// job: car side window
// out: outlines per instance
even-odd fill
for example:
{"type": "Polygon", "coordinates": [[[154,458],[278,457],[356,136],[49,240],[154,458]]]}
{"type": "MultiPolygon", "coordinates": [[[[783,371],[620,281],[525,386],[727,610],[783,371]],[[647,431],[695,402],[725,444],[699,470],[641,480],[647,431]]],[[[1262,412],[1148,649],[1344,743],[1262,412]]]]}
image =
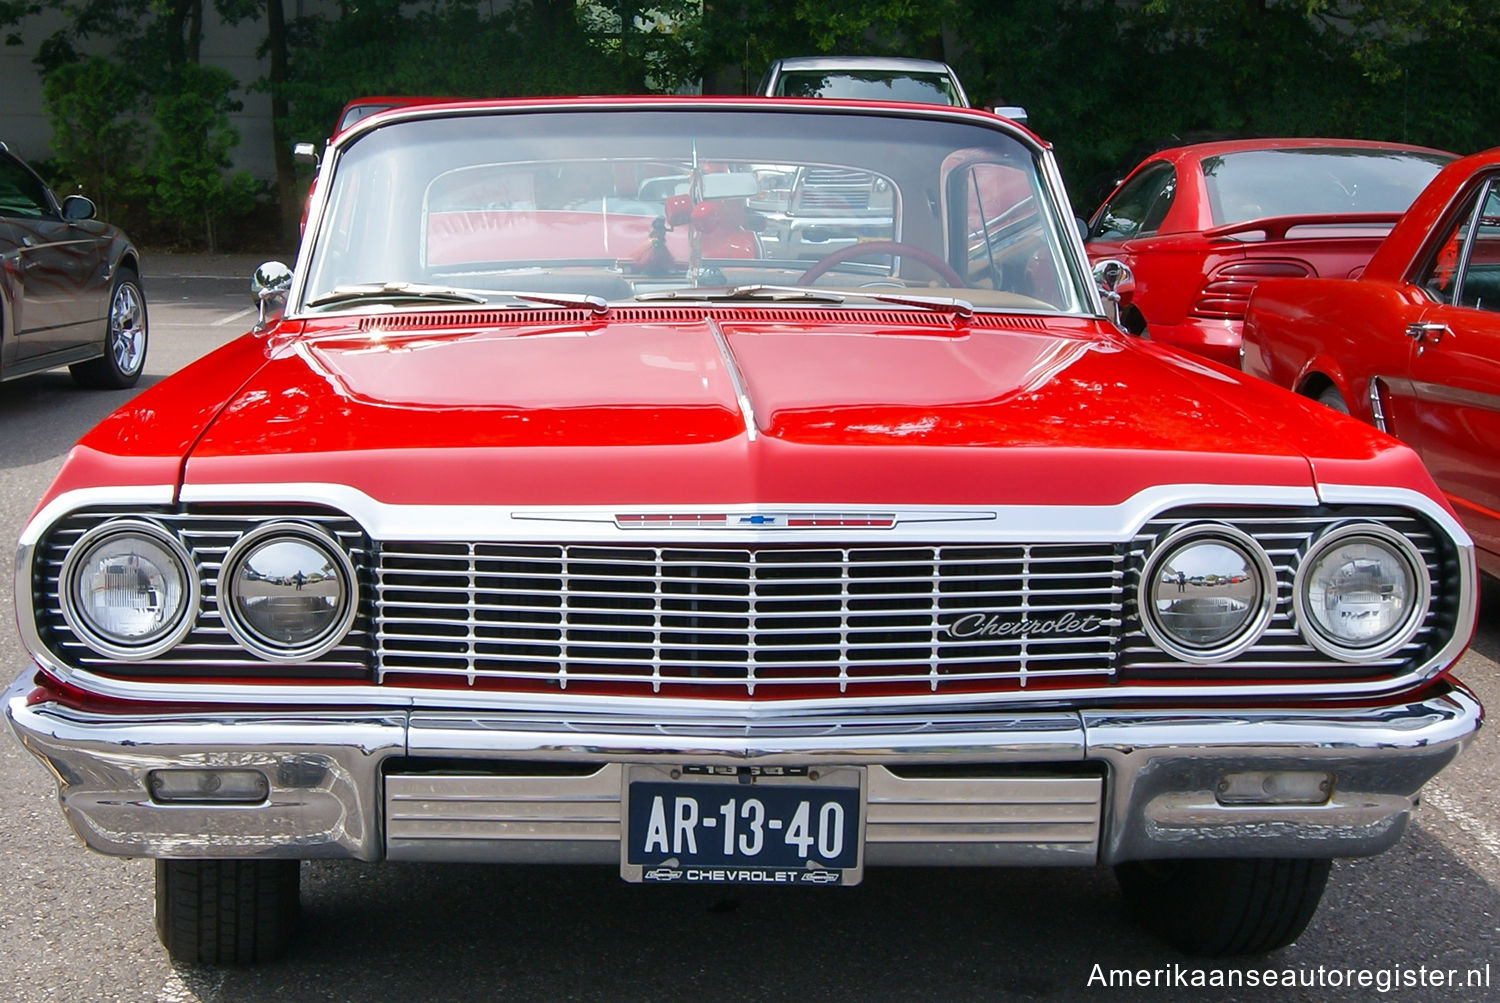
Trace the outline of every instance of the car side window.
{"type": "Polygon", "coordinates": [[[1124,240],[1153,233],[1159,228],[1172,202],[1176,186],[1176,171],[1170,163],[1162,162],[1145,167],[1125,183],[1100,211],[1091,228],[1088,239],[1124,240]]]}
{"type": "Polygon", "coordinates": [[[1492,179],[1466,200],[1446,234],[1439,243],[1428,266],[1418,278],[1418,284],[1433,298],[1441,303],[1500,312],[1500,186],[1492,179]]]}
{"type": "Polygon", "coordinates": [[[1457,292],[1457,305],[1494,312],[1500,312],[1500,184],[1491,180],[1484,195],[1479,213],[1470,226],[1471,235],[1467,252],[1464,256],[1461,279],[1457,292]]]}
{"type": "Polygon", "coordinates": [[[38,218],[52,215],[51,204],[45,188],[29,170],[8,155],[0,155],[0,217],[25,218],[38,218]]]}

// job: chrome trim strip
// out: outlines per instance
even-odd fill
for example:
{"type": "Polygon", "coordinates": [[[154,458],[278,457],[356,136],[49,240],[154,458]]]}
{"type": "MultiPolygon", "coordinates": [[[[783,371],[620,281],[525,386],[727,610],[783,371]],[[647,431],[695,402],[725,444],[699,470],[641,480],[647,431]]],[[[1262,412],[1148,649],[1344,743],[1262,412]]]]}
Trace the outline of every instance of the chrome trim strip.
{"type": "Polygon", "coordinates": [[[1368,389],[1368,397],[1371,408],[1372,421],[1376,428],[1383,432],[1390,434],[1383,405],[1382,388],[1384,381],[1383,377],[1375,376],[1370,381],[1368,389]]]}
{"type": "Polygon", "coordinates": [[[1413,381],[1413,392],[1425,402],[1488,411],[1500,411],[1500,395],[1485,393],[1451,385],[1424,381],[1413,381]]]}
{"type": "Polygon", "coordinates": [[[711,318],[705,318],[705,323],[711,331],[735,395],[746,432],[747,440],[753,442],[758,438],[759,432],[752,402],[746,388],[742,373],[720,324],[711,318]]]}
{"type": "MultiPolygon", "coordinates": [[[[516,541],[557,539],[557,529],[548,522],[565,520],[579,524],[567,538],[574,543],[635,540],[614,525],[617,514],[698,513],[710,507],[729,514],[784,513],[818,513],[856,510],[895,516],[899,526],[922,522],[922,542],[1062,543],[1127,541],[1155,514],[1180,505],[1311,506],[1318,504],[1318,491],[1310,484],[1282,485],[1175,484],[1154,486],[1114,505],[958,506],[932,507],[873,503],[868,505],[759,503],[718,506],[622,506],[406,505],[385,503],[346,485],[308,482],[270,483],[183,485],[182,503],[276,503],[321,504],[341,510],[360,523],[375,540],[468,541],[477,539],[516,541]],[[944,525],[930,524],[936,516],[944,525]]],[[[723,542],[722,534],[714,530],[677,529],[663,532],[662,536],[675,542],[723,542]]],[[[826,531],[799,530],[797,541],[849,541],[858,530],[833,528],[826,531]]],[[[783,530],[739,531],[735,540],[750,543],[780,542],[787,538],[783,530]]],[[[873,529],[869,537],[884,539],[891,535],[888,529],[873,529]]],[[[1400,503],[1388,488],[1380,504],[1400,503]]],[[[1411,491],[1398,497],[1426,498],[1411,491]]]]}

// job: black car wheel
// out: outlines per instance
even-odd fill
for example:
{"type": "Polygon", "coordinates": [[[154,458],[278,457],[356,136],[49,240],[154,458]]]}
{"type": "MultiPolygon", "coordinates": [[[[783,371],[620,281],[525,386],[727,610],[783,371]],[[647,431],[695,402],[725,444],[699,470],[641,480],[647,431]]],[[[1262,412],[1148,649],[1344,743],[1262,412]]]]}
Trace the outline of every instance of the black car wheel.
{"type": "Polygon", "coordinates": [[[70,372],[76,382],[83,386],[105,389],[123,389],[135,385],[143,370],[147,350],[148,326],[146,302],[137,274],[122,267],[118,272],[110,293],[110,303],[104,339],[104,355],[100,358],[70,366],[70,372]]]}
{"type": "Polygon", "coordinates": [[[1345,414],[1350,414],[1348,406],[1337,388],[1330,386],[1323,389],[1316,397],[1318,402],[1335,411],[1345,414]]]}
{"type": "Polygon", "coordinates": [[[1331,860],[1279,858],[1275,859],[1192,859],[1132,862],[1115,866],[1116,877],[1128,902],[1145,925],[1160,938],[1185,953],[1203,956],[1260,955],[1289,945],[1303,932],[1321,900],[1331,866],[1331,860]]]}
{"type": "Polygon", "coordinates": [[[299,860],[157,860],[156,869],[155,922],[159,938],[174,961],[192,964],[241,965],[272,960],[286,951],[298,915],[299,860]]]}

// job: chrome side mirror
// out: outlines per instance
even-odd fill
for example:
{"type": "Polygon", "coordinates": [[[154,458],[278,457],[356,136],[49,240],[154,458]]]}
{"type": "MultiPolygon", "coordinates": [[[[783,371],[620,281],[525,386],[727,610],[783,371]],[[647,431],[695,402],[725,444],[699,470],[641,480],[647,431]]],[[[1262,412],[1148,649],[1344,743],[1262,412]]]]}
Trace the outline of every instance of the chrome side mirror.
{"type": "MultiPolygon", "coordinates": [[[[1135,283],[1133,272],[1125,263],[1116,259],[1107,259],[1094,264],[1093,276],[1104,303],[1106,315],[1116,326],[1129,330],[1131,326],[1122,320],[1122,312],[1130,303],[1134,295],[1135,283]]],[[[1137,334],[1142,332],[1131,330],[1137,334]]]]}
{"type": "Polygon", "coordinates": [[[293,145],[293,157],[295,162],[312,165],[316,170],[320,165],[320,158],[314,144],[309,142],[298,142],[293,145]]]}
{"type": "Polygon", "coordinates": [[[262,328],[280,319],[285,310],[288,295],[292,281],[292,270],[285,264],[278,261],[269,261],[262,264],[255,270],[250,283],[250,289],[257,301],[258,313],[257,328],[262,328]]]}

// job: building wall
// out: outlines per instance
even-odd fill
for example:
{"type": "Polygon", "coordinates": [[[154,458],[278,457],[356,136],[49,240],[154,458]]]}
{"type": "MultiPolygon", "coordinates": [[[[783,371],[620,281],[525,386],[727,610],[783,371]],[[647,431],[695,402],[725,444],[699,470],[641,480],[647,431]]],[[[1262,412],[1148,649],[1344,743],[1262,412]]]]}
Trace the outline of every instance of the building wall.
{"type": "MultiPolygon", "coordinates": [[[[231,123],[240,131],[241,143],[233,152],[234,166],[248,170],[257,178],[269,180],[275,177],[269,96],[245,89],[267,72],[265,60],[255,57],[265,33],[263,21],[248,21],[236,26],[225,25],[210,15],[201,50],[202,61],[223,67],[239,81],[241,89],[232,96],[243,104],[242,111],[231,116],[231,123]]],[[[28,161],[42,160],[51,156],[51,127],[43,107],[41,75],[32,61],[43,41],[66,23],[58,12],[49,11],[23,20],[19,29],[23,44],[19,46],[0,46],[0,139],[15,153],[28,161]]],[[[95,39],[80,48],[107,54],[111,44],[95,39]]],[[[301,2],[288,5],[288,17],[299,16],[303,6],[301,2]]]]}

